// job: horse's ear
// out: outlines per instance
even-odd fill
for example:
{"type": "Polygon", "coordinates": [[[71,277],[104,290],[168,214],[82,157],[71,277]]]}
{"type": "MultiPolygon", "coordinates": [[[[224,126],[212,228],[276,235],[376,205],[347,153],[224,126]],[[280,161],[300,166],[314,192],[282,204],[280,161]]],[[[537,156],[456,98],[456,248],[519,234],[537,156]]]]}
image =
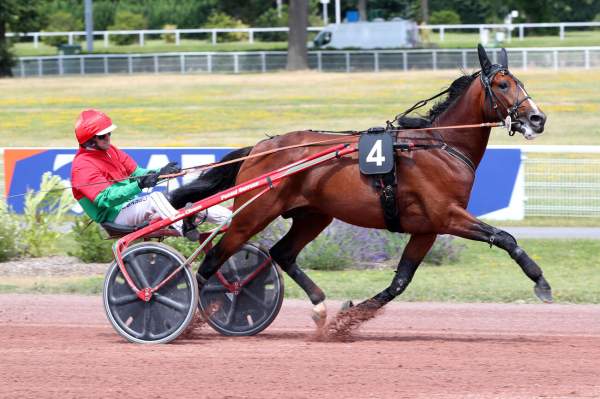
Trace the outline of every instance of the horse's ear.
{"type": "Polygon", "coordinates": [[[504,69],[508,69],[508,59],[507,52],[505,48],[503,48],[500,50],[499,59],[500,64],[504,69]]]}
{"type": "Polygon", "coordinates": [[[492,65],[484,48],[481,44],[478,44],[478,54],[480,63],[483,73],[487,75],[491,69],[492,65]]]}

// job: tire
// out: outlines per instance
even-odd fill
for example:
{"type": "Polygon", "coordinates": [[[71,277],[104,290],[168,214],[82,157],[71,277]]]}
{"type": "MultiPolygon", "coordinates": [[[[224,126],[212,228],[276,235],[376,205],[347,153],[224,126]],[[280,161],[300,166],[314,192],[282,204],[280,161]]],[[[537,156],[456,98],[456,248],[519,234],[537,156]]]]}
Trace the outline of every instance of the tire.
{"type": "MultiPolygon", "coordinates": [[[[147,344],[167,343],[178,337],[192,321],[198,301],[198,289],[196,280],[189,267],[185,267],[155,293],[147,303],[140,299],[129,287],[115,260],[106,274],[103,291],[103,302],[108,320],[120,335],[131,342],[147,344]]],[[[137,287],[141,289],[155,286],[185,261],[184,257],[174,249],[166,245],[153,242],[144,242],[132,246],[123,253],[124,264],[137,287]]]]}
{"type": "Polygon", "coordinates": [[[241,282],[259,267],[263,262],[268,261],[266,267],[236,294],[227,290],[219,280],[216,274],[209,279],[200,292],[199,306],[209,325],[221,334],[229,336],[251,336],[259,333],[269,326],[279,313],[284,295],[284,281],[278,266],[271,260],[267,252],[254,245],[247,243],[224,263],[219,270],[229,283],[241,282]]]}

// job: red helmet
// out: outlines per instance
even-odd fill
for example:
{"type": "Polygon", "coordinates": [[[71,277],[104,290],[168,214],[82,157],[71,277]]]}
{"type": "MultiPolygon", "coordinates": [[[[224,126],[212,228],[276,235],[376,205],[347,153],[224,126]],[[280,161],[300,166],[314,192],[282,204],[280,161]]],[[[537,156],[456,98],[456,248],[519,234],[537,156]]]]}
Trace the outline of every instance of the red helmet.
{"type": "Polygon", "coordinates": [[[96,135],[103,135],[111,132],[116,129],[116,127],[108,116],[97,110],[93,109],[89,109],[81,112],[75,124],[75,132],[77,140],[80,145],[86,142],[96,135]]]}

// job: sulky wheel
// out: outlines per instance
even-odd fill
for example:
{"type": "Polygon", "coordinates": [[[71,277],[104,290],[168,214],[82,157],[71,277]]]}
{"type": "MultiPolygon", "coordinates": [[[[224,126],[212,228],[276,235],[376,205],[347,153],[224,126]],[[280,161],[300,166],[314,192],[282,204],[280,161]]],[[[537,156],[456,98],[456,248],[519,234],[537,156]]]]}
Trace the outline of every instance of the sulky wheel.
{"type": "MultiPolygon", "coordinates": [[[[139,299],[129,286],[115,261],[111,265],[104,280],[103,301],[108,319],[119,334],[130,341],[138,343],[167,343],[178,337],[185,329],[193,318],[198,300],[198,290],[196,281],[189,267],[185,267],[156,292],[152,296],[148,302],[139,299]]],[[[138,288],[154,287],[185,262],[185,258],[170,246],[152,242],[147,242],[133,245],[124,252],[123,259],[128,272],[138,288]]]]}
{"type": "Polygon", "coordinates": [[[283,279],[278,268],[266,252],[254,245],[247,243],[224,263],[219,270],[222,277],[229,285],[229,289],[224,286],[217,273],[209,279],[201,291],[199,305],[209,324],[221,334],[232,336],[248,336],[257,334],[270,325],[280,310],[284,294],[283,279]],[[265,266],[261,271],[252,276],[261,265],[265,266]],[[241,283],[250,278],[245,285],[241,283]]]}

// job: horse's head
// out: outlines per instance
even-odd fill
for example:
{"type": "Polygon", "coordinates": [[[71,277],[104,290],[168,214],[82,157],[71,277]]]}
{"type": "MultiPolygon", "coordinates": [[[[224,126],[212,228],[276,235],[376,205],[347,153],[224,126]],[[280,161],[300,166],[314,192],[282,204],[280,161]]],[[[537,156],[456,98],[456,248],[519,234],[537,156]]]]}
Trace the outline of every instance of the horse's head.
{"type": "Polygon", "coordinates": [[[546,116],[538,107],[526,91],[523,84],[508,70],[508,62],[506,50],[502,48],[499,54],[499,64],[492,64],[483,46],[479,45],[478,50],[479,60],[482,68],[480,77],[485,93],[485,99],[486,115],[493,120],[505,121],[512,135],[516,131],[522,133],[525,138],[530,140],[535,138],[544,131],[546,116]]]}

